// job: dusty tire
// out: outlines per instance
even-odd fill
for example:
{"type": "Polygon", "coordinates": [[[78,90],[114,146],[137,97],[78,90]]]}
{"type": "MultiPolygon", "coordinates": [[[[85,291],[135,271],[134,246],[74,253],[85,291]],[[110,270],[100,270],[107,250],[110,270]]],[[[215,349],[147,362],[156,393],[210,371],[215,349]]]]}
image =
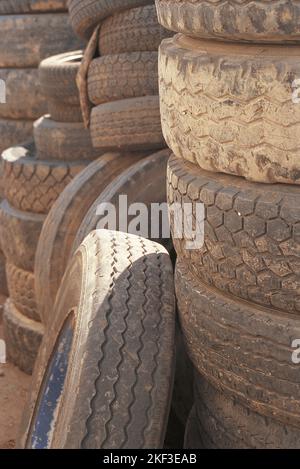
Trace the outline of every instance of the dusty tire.
{"type": "Polygon", "coordinates": [[[244,301],[237,301],[213,288],[202,283],[191,274],[184,263],[178,263],[176,270],[176,291],[181,324],[190,357],[197,371],[215,386],[227,394],[234,396],[240,403],[266,417],[272,417],[283,423],[299,426],[300,420],[299,403],[300,399],[299,388],[299,365],[293,364],[292,357],[293,352],[292,341],[300,337],[300,320],[295,316],[282,313],[267,308],[263,308],[244,301]]]}
{"type": "Polygon", "coordinates": [[[34,123],[34,137],[36,148],[37,159],[44,160],[50,160],[52,159],[68,161],[85,160],[92,160],[100,156],[100,152],[92,147],[92,144],[89,130],[85,128],[81,122],[77,123],[57,122],[52,120],[49,115],[47,115],[42,117],[34,123]]]}
{"type": "Polygon", "coordinates": [[[250,2],[243,0],[235,0],[228,2],[221,0],[210,2],[206,0],[156,0],[156,4],[159,22],[166,28],[195,37],[208,39],[213,38],[228,41],[243,41],[285,43],[283,42],[300,43],[300,5],[288,0],[277,0],[273,1],[255,0],[250,2]]]}
{"type": "Polygon", "coordinates": [[[5,199],[0,206],[0,239],[1,245],[5,247],[5,256],[7,261],[27,271],[33,271],[34,267],[34,261],[35,253],[39,237],[45,217],[44,215],[20,211],[11,207],[5,199]]]}
{"type": "Polygon", "coordinates": [[[1,137],[0,146],[0,154],[6,149],[21,142],[24,142],[32,138],[33,130],[33,121],[27,120],[20,120],[0,119],[0,133],[1,137]]]}
{"type": "Polygon", "coordinates": [[[9,204],[17,209],[29,212],[47,214],[63,189],[69,184],[76,175],[86,167],[86,162],[69,162],[50,160],[37,160],[35,156],[35,149],[33,144],[28,145],[12,147],[2,153],[2,163],[3,193],[9,204]]]}
{"type": "Polygon", "coordinates": [[[195,376],[196,415],[195,417],[194,426],[202,436],[206,449],[299,449],[300,445],[300,429],[289,425],[283,425],[279,422],[271,418],[268,418],[250,410],[243,406],[233,397],[227,395],[219,391],[209,384],[206,380],[199,376],[195,376]]]}
{"type": "Polygon", "coordinates": [[[141,155],[106,154],[92,163],[72,181],[59,197],[46,218],[39,241],[36,254],[35,267],[36,280],[35,287],[39,313],[44,324],[52,324],[53,319],[51,307],[54,303],[56,295],[72,251],[72,246],[78,230],[85,215],[95,200],[105,187],[115,179],[117,175],[136,162],[141,155]]]}
{"type": "Polygon", "coordinates": [[[143,150],[153,150],[163,148],[165,144],[161,128],[159,101],[158,96],[149,96],[147,97],[133,98],[107,103],[92,108],[90,129],[93,147],[103,150],[126,150],[130,151],[143,150]]]}
{"type": "MultiPolygon", "coordinates": [[[[225,292],[258,304],[300,315],[299,275],[300,271],[300,196],[298,187],[279,184],[275,185],[252,183],[237,177],[210,173],[199,169],[194,165],[172,156],[169,162],[168,173],[168,194],[169,204],[178,204],[182,207],[184,203],[188,203],[196,214],[197,204],[204,204],[205,213],[204,226],[204,244],[193,249],[187,249],[187,234],[180,239],[174,235],[173,241],[178,256],[199,279],[225,292]]],[[[171,230],[174,234],[174,216],[171,210],[171,230]]]]}
{"type": "Polygon", "coordinates": [[[300,106],[293,102],[293,82],[300,74],[300,47],[227,44],[210,41],[198,41],[177,35],[174,39],[167,39],[161,44],[159,64],[161,109],[163,133],[168,145],[178,157],[182,157],[209,171],[233,174],[258,182],[269,182],[300,183],[299,145],[298,138],[300,130],[300,106]]]}
{"type": "Polygon", "coordinates": [[[67,13],[46,13],[48,14],[12,15],[0,16],[0,43],[8,45],[2,48],[0,58],[0,68],[12,68],[16,67],[21,68],[36,67],[44,58],[64,51],[78,49],[81,45],[79,40],[75,37],[68,23],[68,17],[67,13]]]}
{"type": "Polygon", "coordinates": [[[56,100],[60,103],[79,106],[79,94],[76,82],[76,78],[80,65],[84,53],[80,50],[78,50],[57,55],[44,59],[39,66],[39,77],[43,91],[49,99],[56,100]]]}
{"type": "Polygon", "coordinates": [[[4,296],[2,297],[6,297],[10,294],[8,292],[7,281],[6,277],[5,264],[6,264],[4,255],[2,251],[0,249],[0,295],[4,296]]]}
{"type": "Polygon", "coordinates": [[[171,398],[174,357],[175,308],[172,265],[168,253],[159,245],[140,238],[106,230],[100,230],[90,234],[76,253],[68,267],[57,296],[52,332],[46,337],[41,348],[30,396],[21,426],[20,447],[80,448],[162,448],[164,440],[171,398]],[[50,439],[45,432],[40,433],[39,420],[33,416],[42,414],[47,397],[41,390],[40,399],[42,406],[36,407],[36,400],[42,385],[48,382],[52,388],[46,373],[57,368],[49,362],[51,355],[59,360],[58,347],[63,343],[57,337],[61,330],[60,338],[65,333],[75,337],[65,361],[66,365],[63,374],[64,387],[61,391],[62,406],[57,419],[51,410],[43,421],[46,426],[51,425],[54,430],[50,439]],[[96,409],[100,409],[103,416],[100,420],[96,409]],[[78,369],[78,359],[82,365],[78,369]],[[135,285],[142,285],[138,290],[135,285]]]}
{"type": "Polygon", "coordinates": [[[7,350],[7,355],[8,359],[26,373],[31,374],[33,370],[35,362],[42,339],[44,330],[42,324],[39,322],[31,320],[22,315],[16,308],[9,298],[4,305],[3,322],[4,334],[7,350]]]}
{"type": "Polygon", "coordinates": [[[150,95],[158,95],[158,53],[157,52],[136,52],[105,56],[94,59],[89,66],[88,75],[88,93],[89,99],[94,105],[98,105],[107,102],[150,95]]]}
{"type": "Polygon", "coordinates": [[[53,121],[62,122],[77,123],[83,121],[82,112],[80,106],[73,105],[75,106],[65,104],[58,101],[49,99],[47,104],[48,106],[48,113],[53,121]]]}
{"type": "Polygon", "coordinates": [[[8,262],[6,264],[6,272],[9,294],[10,299],[13,303],[19,312],[28,318],[36,321],[40,321],[40,318],[38,314],[37,309],[35,298],[34,281],[34,274],[31,272],[23,270],[8,262]]]}
{"type": "Polygon", "coordinates": [[[156,10],[154,5],[148,5],[143,7],[133,8],[116,14],[107,18],[101,25],[99,36],[99,48],[100,56],[112,54],[120,54],[128,52],[151,51],[157,51],[162,40],[172,35],[168,30],[160,26],[158,22],[156,10]]]}
{"type": "Polygon", "coordinates": [[[20,14],[25,13],[43,13],[51,11],[62,12],[67,10],[67,0],[5,0],[1,0],[0,7],[0,15],[20,14]]]}
{"type": "Polygon", "coordinates": [[[70,16],[70,20],[73,28],[77,35],[82,38],[89,38],[91,35],[95,27],[105,18],[117,13],[128,9],[154,3],[154,0],[76,0],[70,0],[68,4],[70,16]]]}
{"type": "Polygon", "coordinates": [[[5,81],[6,91],[6,103],[0,103],[0,118],[28,120],[37,119],[46,112],[47,108],[46,100],[41,89],[37,69],[0,69],[0,79],[5,81]]]}

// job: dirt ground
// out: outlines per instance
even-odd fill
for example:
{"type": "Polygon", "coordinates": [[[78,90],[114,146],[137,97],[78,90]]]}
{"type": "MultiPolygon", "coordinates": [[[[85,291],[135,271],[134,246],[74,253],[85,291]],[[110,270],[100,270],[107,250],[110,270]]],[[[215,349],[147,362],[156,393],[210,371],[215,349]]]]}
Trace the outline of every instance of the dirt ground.
{"type": "MultiPolygon", "coordinates": [[[[18,430],[27,392],[30,382],[31,377],[23,373],[10,363],[2,365],[0,363],[0,449],[10,449],[15,447],[18,430]]],[[[0,339],[3,339],[3,330],[1,316],[1,310],[0,312],[0,339]]],[[[0,307],[2,309],[1,304],[0,307]]]]}

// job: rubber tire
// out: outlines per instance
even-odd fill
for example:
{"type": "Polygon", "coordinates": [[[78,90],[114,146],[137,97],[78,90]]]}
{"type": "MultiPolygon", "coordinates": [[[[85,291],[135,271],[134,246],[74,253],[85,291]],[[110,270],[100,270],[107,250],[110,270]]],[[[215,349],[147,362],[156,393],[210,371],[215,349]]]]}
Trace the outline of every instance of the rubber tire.
{"type": "Polygon", "coordinates": [[[31,374],[33,370],[35,362],[42,339],[44,331],[42,324],[39,322],[31,320],[22,315],[16,308],[9,298],[4,305],[3,321],[4,335],[6,346],[7,358],[21,370],[27,374],[31,374]]]}
{"type": "Polygon", "coordinates": [[[0,15],[20,14],[25,13],[43,13],[51,11],[62,12],[67,10],[67,0],[1,0],[0,7],[0,15]]]}
{"type": "Polygon", "coordinates": [[[153,3],[155,0],[69,0],[68,6],[69,10],[71,24],[76,34],[83,39],[88,39],[97,25],[105,18],[128,9],[153,3]]]}
{"type": "Polygon", "coordinates": [[[37,67],[44,58],[58,53],[70,50],[78,49],[81,45],[80,41],[75,37],[69,25],[67,13],[49,13],[45,14],[9,15],[0,16],[0,43],[7,45],[1,49],[0,60],[0,68],[22,68],[37,67]]]}
{"type": "Polygon", "coordinates": [[[300,429],[289,425],[283,425],[279,422],[271,418],[268,418],[250,410],[240,404],[233,398],[219,391],[209,384],[206,380],[199,376],[195,376],[196,414],[196,423],[199,433],[201,433],[207,449],[299,449],[300,445],[300,429]]]}
{"type": "Polygon", "coordinates": [[[161,128],[159,101],[158,96],[146,96],[148,97],[131,98],[104,104],[92,108],[90,128],[93,147],[107,151],[111,150],[115,151],[122,150],[134,151],[141,150],[152,150],[164,148],[165,144],[161,128]]]}
{"type": "Polygon", "coordinates": [[[8,262],[6,264],[6,274],[10,299],[13,303],[18,311],[23,315],[30,319],[40,322],[40,318],[37,311],[37,307],[35,298],[34,281],[34,274],[31,272],[23,270],[8,262]]]}
{"type": "Polygon", "coordinates": [[[60,194],[76,175],[84,169],[87,165],[86,161],[69,162],[50,160],[37,160],[35,156],[35,148],[32,143],[27,145],[12,147],[2,153],[2,158],[1,165],[3,184],[3,193],[9,204],[17,209],[29,212],[47,214],[60,194]]]}
{"type": "Polygon", "coordinates": [[[48,113],[51,119],[58,122],[65,122],[74,123],[83,122],[83,118],[80,106],[73,105],[67,105],[53,99],[49,99],[47,105],[48,103],[48,113]]]}
{"type": "Polygon", "coordinates": [[[74,51],[60,54],[44,59],[39,66],[39,77],[42,88],[48,99],[57,100],[60,104],[79,105],[79,94],[76,82],[76,78],[83,55],[82,50],[74,51]]]}
{"type": "Polygon", "coordinates": [[[243,405],[262,415],[275,418],[282,423],[298,426],[300,422],[299,403],[299,366],[292,363],[292,341],[300,337],[300,318],[273,310],[256,306],[244,301],[238,301],[201,282],[192,275],[185,264],[178,262],[175,276],[177,300],[181,324],[190,357],[197,371],[201,374],[213,385],[228,395],[233,396],[243,405]]]}
{"type": "Polygon", "coordinates": [[[199,430],[199,424],[196,409],[194,404],[188,418],[186,425],[184,438],[184,442],[183,449],[205,449],[203,443],[201,434],[199,430]]]}
{"type": "Polygon", "coordinates": [[[147,5],[143,7],[133,8],[116,14],[105,19],[101,26],[99,36],[99,52],[100,56],[112,54],[118,54],[143,51],[157,51],[162,40],[172,35],[168,30],[160,26],[157,19],[157,15],[155,5],[147,5]]]}
{"type": "Polygon", "coordinates": [[[211,41],[199,41],[175,35],[175,39],[164,40],[160,48],[159,70],[162,125],[163,133],[168,145],[177,156],[188,160],[209,171],[226,173],[242,176],[253,181],[270,183],[279,182],[300,184],[299,146],[297,137],[300,132],[300,107],[293,103],[293,82],[300,74],[300,47],[246,45],[219,43],[211,41]]]}
{"type": "Polygon", "coordinates": [[[67,161],[92,160],[100,156],[101,152],[93,148],[89,130],[85,128],[81,122],[77,123],[56,122],[51,119],[49,115],[45,115],[34,123],[34,138],[36,146],[37,159],[42,160],[48,160],[50,159],[67,161]]]}
{"type": "Polygon", "coordinates": [[[136,162],[143,155],[107,154],[93,162],[72,181],[60,195],[46,218],[40,237],[37,249],[34,269],[36,276],[35,289],[39,313],[44,324],[51,326],[53,319],[51,307],[54,303],[61,281],[71,255],[72,246],[78,230],[85,215],[95,200],[108,184],[114,181],[117,175],[136,162]]]}
{"type": "Polygon", "coordinates": [[[109,55],[92,60],[88,72],[88,93],[89,99],[94,105],[98,105],[107,102],[150,95],[158,95],[158,53],[157,52],[136,52],[113,55],[109,55]]]}
{"type": "Polygon", "coordinates": [[[6,275],[5,268],[5,264],[6,264],[4,255],[1,249],[0,251],[0,295],[2,295],[2,297],[6,297],[9,295],[8,291],[6,275]]]}
{"type": "Polygon", "coordinates": [[[39,83],[38,71],[35,69],[2,69],[0,71],[0,80],[4,80],[6,92],[6,103],[0,103],[0,118],[15,119],[27,119],[31,120],[36,119],[45,113],[47,109],[47,104],[39,83]]]}
{"type": "Polygon", "coordinates": [[[56,448],[162,448],[167,424],[172,389],[174,358],[175,309],[172,265],[168,254],[163,247],[142,238],[103,230],[90,234],[75,255],[67,270],[58,293],[52,332],[45,337],[36,367],[33,384],[21,426],[20,447],[34,447],[36,442],[26,442],[34,413],[37,398],[57,336],[72,308],[76,316],[73,345],[66,379],[58,419],[52,423],[54,431],[48,440],[47,447],[56,448]],[[101,420],[96,409],[101,409],[101,420]]]}
{"type": "Polygon", "coordinates": [[[19,211],[11,207],[6,200],[3,200],[0,205],[0,240],[1,246],[3,246],[5,258],[11,263],[24,270],[33,272],[34,266],[34,261],[35,253],[39,237],[45,217],[45,215],[19,211]]]}
{"type": "Polygon", "coordinates": [[[277,0],[273,1],[255,0],[250,2],[243,0],[235,0],[228,2],[221,0],[210,2],[206,0],[156,0],[156,4],[159,22],[168,29],[186,34],[190,36],[201,38],[213,38],[224,41],[248,41],[268,43],[300,43],[300,5],[288,0],[277,0]]]}
{"type": "Polygon", "coordinates": [[[0,119],[0,133],[1,137],[0,146],[0,154],[6,149],[21,142],[24,142],[32,138],[33,130],[33,121],[27,120],[18,120],[0,119]]]}
{"type": "MultiPolygon", "coordinates": [[[[237,177],[206,172],[187,162],[172,156],[168,168],[168,204],[179,204],[182,208],[184,203],[190,204],[196,214],[197,204],[204,204],[205,211],[204,230],[204,244],[193,249],[188,249],[186,243],[187,234],[180,239],[173,235],[174,246],[178,256],[200,280],[212,285],[227,294],[231,294],[251,302],[300,315],[300,298],[299,285],[300,263],[300,194],[297,186],[259,184],[245,181],[237,177]]],[[[174,216],[171,210],[171,230],[174,235],[174,216]]]]}

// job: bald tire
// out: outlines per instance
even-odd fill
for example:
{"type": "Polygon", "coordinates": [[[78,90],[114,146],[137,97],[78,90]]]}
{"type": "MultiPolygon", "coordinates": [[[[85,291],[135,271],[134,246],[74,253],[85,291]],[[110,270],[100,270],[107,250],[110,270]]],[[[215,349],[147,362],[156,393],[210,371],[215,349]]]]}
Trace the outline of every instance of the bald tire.
{"type": "MultiPolygon", "coordinates": [[[[139,237],[103,230],[89,234],[75,254],[65,274],[56,301],[54,319],[51,330],[43,342],[35,370],[31,390],[22,421],[19,442],[19,447],[77,448],[162,448],[167,425],[172,388],[174,356],[175,308],[172,265],[168,254],[162,246],[139,237]],[[39,432],[39,419],[34,420],[37,398],[42,387],[43,377],[52,355],[57,337],[68,317],[73,325],[73,342],[69,356],[66,378],[61,397],[60,412],[51,412],[48,423],[54,431],[45,433],[39,432]],[[101,407],[101,419],[98,411],[101,407]]],[[[50,392],[53,385],[48,380],[50,392]]]]}

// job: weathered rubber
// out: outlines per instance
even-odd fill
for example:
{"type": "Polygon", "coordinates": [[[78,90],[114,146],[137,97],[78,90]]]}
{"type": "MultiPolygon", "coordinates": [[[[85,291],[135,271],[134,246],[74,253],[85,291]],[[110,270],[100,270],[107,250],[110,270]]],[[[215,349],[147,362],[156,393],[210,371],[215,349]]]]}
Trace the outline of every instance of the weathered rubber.
{"type": "Polygon", "coordinates": [[[0,154],[6,149],[21,142],[32,140],[33,128],[33,121],[27,120],[0,119],[0,133],[1,137],[0,146],[0,154]]]}
{"type": "Polygon", "coordinates": [[[0,5],[0,15],[5,15],[27,13],[43,13],[51,11],[62,12],[67,10],[67,0],[1,0],[0,5]]]}
{"type": "Polygon", "coordinates": [[[6,272],[9,294],[10,299],[13,303],[19,312],[24,315],[28,318],[40,322],[40,318],[37,311],[37,307],[35,298],[34,281],[34,275],[32,272],[26,271],[17,267],[13,264],[6,262],[6,272]]]}

